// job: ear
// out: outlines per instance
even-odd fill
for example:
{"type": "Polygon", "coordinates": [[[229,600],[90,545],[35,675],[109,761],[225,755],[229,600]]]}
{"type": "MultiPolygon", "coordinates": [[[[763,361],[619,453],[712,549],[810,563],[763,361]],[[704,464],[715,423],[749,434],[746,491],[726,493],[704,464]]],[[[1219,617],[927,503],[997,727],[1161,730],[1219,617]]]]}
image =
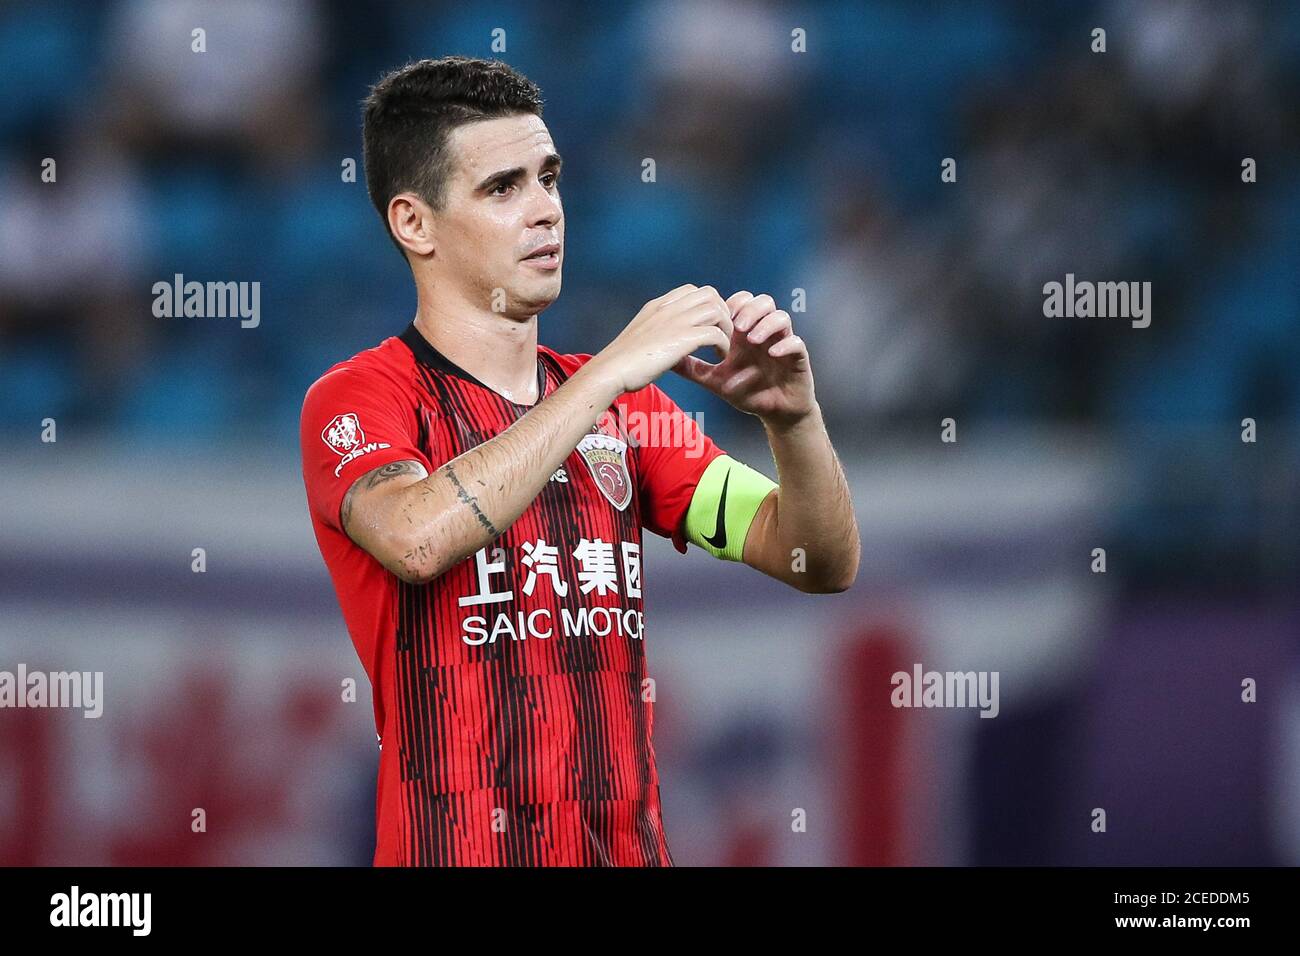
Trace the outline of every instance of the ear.
{"type": "Polygon", "coordinates": [[[427,256],[435,251],[435,217],[432,209],[416,194],[404,191],[391,198],[387,208],[387,221],[392,234],[403,247],[414,255],[427,256]]]}

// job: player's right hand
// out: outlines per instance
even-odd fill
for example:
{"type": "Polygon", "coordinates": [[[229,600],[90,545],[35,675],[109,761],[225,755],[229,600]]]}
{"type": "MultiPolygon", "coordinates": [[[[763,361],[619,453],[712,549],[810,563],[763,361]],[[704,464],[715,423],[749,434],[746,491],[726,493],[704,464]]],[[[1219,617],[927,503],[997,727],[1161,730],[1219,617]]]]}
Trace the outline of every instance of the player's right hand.
{"type": "Polygon", "coordinates": [[[624,330],[591,361],[606,365],[624,392],[639,390],[679,363],[684,357],[704,346],[714,347],[724,359],[728,351],[732,335],[731,310],[714,287],[686,284],[646,303],[624,330]]]}

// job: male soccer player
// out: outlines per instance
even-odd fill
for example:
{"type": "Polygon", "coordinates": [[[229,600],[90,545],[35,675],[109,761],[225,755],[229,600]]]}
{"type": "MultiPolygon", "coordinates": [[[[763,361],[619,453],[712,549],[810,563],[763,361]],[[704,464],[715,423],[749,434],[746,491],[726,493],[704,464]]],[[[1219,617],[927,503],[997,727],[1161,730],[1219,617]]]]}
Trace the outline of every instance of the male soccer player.
{"type": "Polygon", "coordinates": [[[450,57],[413,63],[381,79],[365,102],[363,138],[367,189],[387,229],[412,269],[418,292],[417,315],[405,330],[329,369],[306,394],[300,425],[304,477],[314,530],[355,646],[372,683],[380,754],[375,865],[672,865],[662,826],[643,640],[641,528],[752,567],[808,593],[843,592],[856,577],[860,543],[848,488],[820,417],[806,347],[770,296],[738,292],[725,302],[711,286],[683,285],[650,301],[599,354],[559,354],[537,342],[538,315],[560,295],[565,225],[558,186],[561,161],[544,123],[538,87],[501,62],[450,57]],[[775,459],[780,485],[723,452],[652,381],[671,368],[762,420],[775,459]],[[724,359],[715,365],[690,354],[712,345],[724,359]]]}

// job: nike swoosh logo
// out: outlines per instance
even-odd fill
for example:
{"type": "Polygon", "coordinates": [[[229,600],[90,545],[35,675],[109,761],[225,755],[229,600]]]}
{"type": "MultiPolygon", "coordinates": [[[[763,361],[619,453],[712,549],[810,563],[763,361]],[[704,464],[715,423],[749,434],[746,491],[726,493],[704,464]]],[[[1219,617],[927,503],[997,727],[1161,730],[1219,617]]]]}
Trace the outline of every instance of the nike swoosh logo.
{"type": "Polygon", "coordinates": [[[719,504],[715,524],[715,530],[712,536],[705,537],[703,541],[720,550],[725,549],[727,539],[724,518],[726,496],[730,473],[729,468],[721,490],[719,504]]]}

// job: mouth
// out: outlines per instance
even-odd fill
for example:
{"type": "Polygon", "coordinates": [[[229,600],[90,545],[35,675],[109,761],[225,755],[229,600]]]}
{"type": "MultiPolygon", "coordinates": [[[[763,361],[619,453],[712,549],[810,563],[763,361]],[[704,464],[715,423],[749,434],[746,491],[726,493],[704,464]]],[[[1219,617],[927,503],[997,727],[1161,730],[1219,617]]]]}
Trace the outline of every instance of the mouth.
{"type": "Polygon", "coordinates": [[[550,243],[539,247],[531,254],[522,260],[525,264],[538,268],[550,270],[558,268],[560,247],[554,243],[550,243]]]}

